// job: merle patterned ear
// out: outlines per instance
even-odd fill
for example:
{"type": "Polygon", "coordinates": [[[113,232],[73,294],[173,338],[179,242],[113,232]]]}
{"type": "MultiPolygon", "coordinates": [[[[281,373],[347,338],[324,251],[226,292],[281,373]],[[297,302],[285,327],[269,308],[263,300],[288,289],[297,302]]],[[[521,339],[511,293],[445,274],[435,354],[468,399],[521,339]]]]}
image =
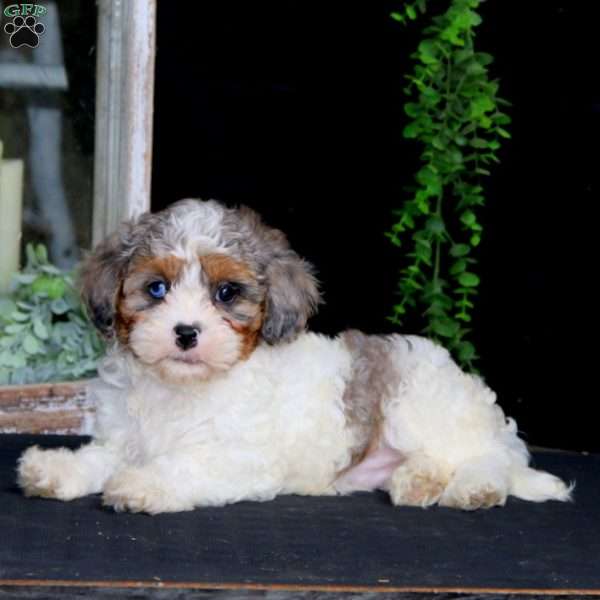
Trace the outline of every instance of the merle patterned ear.
{"type": "Polygon", "coordinates": [[[257,263],[264,277],[266,288],[265,313],[261,334],[265,341],[272,344],[282,341],[290,341],[305,329],[308,320],[316,311],[317,305],[322,301],[312,265],[300,258],[296,252],[291,249],[285,235],[279,230],[266,226],[254,211],[246,207],[240,209],[229,213],[228,218],[232,222],[227,224],[233,229],[243,233],[245,248],[253,262],[257,263]]]}
{"type": "Polygon", "coordinates": [[[81,287],[81,294],[88,310],[88,315],[101,334],[108,338],[114,334],[114,323],[116,298],[120,280],[122,266],[121,253],[122,244],[118,233],[114,233],[95,248],[94,252],[86,258],[81,267],[79,276],[81,287]]]}
{"type": "Polygon", "coordinates": [[[107,338],[111,338],[114,334],[116,304],[117,296],[126,268],[133,254],[134,246],[133,232],[137,222],[131,221],[122,224],[119,230],[100,243],[84,261],[80,268],[79,277],[82,298],[87,308],[89,317],[102,335],[107,338]]]}
{"type": "Polygon", "coordinates": [[[309,317],[313,315],[320,300],[320,296],[311,265],[302,259],[290,248],[281,252],[276,252],[266,270],[267,286],[267,295],[265,309],[265,317],[262,329],[262,337],[269,343],[292,340],[305,329],[309,317]]]}

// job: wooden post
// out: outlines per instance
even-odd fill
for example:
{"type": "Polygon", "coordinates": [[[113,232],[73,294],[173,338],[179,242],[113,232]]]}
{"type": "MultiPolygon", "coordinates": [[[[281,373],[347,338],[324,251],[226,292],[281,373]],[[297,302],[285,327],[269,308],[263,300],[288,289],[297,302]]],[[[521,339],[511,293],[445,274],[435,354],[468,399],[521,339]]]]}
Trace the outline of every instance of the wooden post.
{"type": "Polygon", "coordinates": [[[151,176],[156,14],[156,0],[98,0],[98,31],[97,86],[93,229],[93,245],[115,230],[121,221],[149,210],[151,176]]]}

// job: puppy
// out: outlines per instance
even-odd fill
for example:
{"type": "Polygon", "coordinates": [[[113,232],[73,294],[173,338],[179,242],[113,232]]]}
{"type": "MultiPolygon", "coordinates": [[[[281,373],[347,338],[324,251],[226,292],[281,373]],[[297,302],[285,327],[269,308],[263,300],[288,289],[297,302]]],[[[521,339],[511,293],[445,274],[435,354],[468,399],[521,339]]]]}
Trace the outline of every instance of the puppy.
{"type": "Polygon", "coordinates": [[[509,494],[532,501],[569,500],[571,488],[552,475],[528,467],[529,455],[513,420],[505,417],[491,390],[478,378],[461,372],[445,350],[425,338],[399,335],[373,336],[350,330],[333,339],[304,330],[320,299],[312,268],[290,248],[282,233],[263,224],[254,211],[229,209],[213,201],[184,200],[157,214],[146,214],[125,224],[94,251],[82,268],[83,296],[92,319],[112,345],[90,390],[97,409],[93,442],[77,450],[29,448],[18,461],[18,480],[26,495],[68,500],[101,492],[104,504],[116,509],[154,513],[181,511],[248,500],[269,500],[280,494],[346,494],[360,490],[386,489],[394,504],[426,507],[433,504],[470,510],[504,504],[509,494]]]}

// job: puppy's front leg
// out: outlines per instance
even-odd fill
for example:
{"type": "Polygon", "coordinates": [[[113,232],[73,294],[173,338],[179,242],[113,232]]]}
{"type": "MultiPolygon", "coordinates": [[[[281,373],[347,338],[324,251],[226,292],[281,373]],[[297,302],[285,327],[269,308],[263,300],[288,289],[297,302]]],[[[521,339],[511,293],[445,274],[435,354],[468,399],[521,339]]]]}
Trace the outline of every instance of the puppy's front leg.
{"type": "Polygon", "coordinates": [[[67,501],[90,494],[99,493],[103,488],[104,484],[113,472],[118,462],[117,455],[110,447],[96,443],[92,443],[75,450],[61,448],[44,450],[36,446],[29,447],[19,459],[17,470],[19,485],[27,496],[39,496],[67,501]]]}
{"type": "Polygon", "coordinates": [[[275,475],[269,476],[256,465],[237,460],[229,460],[225,457],[215,457],[209,459],[188,454],[171,453],[160,457],[142,466],[127,466],[117,471],[106,483],[102,502],[118,511],[126,510],[154,514],[165,512],[174,512],[191,510],[200,506],[220,506],[242,500],[271,500],[281,488],[275,475]]]}

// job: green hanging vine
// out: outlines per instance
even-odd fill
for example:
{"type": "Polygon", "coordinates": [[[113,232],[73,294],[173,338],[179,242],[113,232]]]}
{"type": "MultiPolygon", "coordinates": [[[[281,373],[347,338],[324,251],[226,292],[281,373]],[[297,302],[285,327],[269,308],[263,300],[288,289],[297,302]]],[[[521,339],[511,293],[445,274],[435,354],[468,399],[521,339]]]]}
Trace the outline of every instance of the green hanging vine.
{"type": "MultiPolygon", "coordinates": [[[[477,10],[481,0],[451,0],[448,11],[432,19],[432,24],[424,29],[425,36],[412,56],[415,62],[414,71],[407,78],[405,113],[410,119],[403,132],[404,137],[417,140],[423,148],[421,155],[422,165],[415,176],[415,187],[411,189],[411,195],[395,213],[397,221],[386,234],[394,245],[410,248],[398,284],[399,301],[393,308],[392,322],[399,325],[409,310],[420,310],[426,321],[423,333],[448,347],[462,365],[472,369],[477,356],[473,344],[468,340],[469,326],[480,280],[475,271],[474,249],[481,243],[482,229],[476,212],[485,202],[480,177],[489,175],[488,164],[499,162],[496,154],[502,138],[511,137],[505,127],[511,120],[499,107],[509,104],[497,96],[498,82],[489,78],[488,67],[493,59],[490,54],[474,51],[475,28],[482,22],[477,10]]],[[[391,18],[406,24],[426,12],[426,0],[405,2],[401,11],[392,13],[391,18]]]]}

